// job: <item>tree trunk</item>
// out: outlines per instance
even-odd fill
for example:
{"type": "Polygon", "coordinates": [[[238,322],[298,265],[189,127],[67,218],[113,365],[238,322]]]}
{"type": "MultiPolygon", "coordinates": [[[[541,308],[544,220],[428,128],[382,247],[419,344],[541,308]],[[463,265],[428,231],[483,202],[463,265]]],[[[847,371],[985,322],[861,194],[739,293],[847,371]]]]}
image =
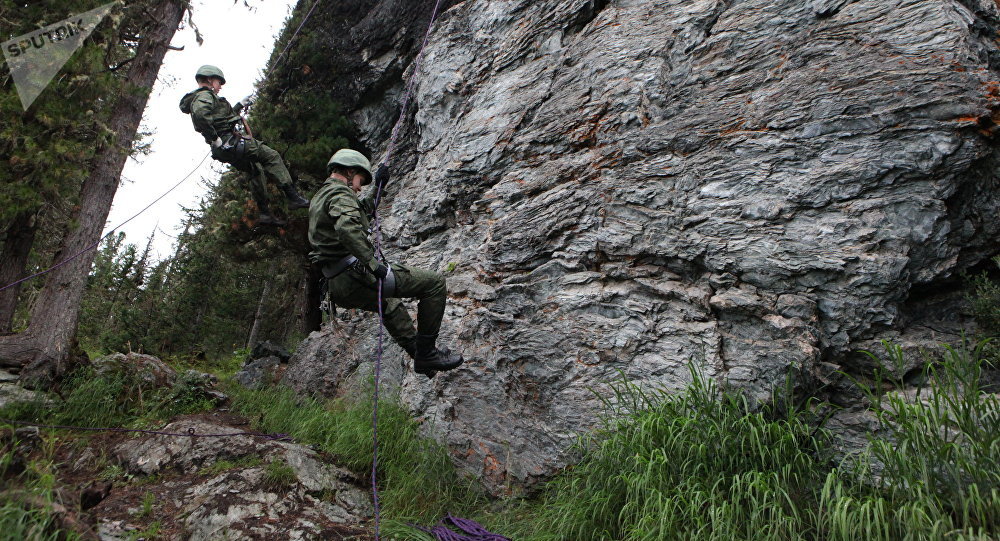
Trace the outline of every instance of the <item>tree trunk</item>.
{"type": "Polygon", "coordinates": [[[304,304],[302,308],[302,319],[303,331],[307,334],[321,329],[323,314],[319,307],[322,301],[321,288],[322,273],[316,265],[309,264],[304,279],[305,283],[304,300],[304,304]]]}
{"type": "MultiPolygon", "coordinates": [[[[37,229],[37,220],[34,212],[21,212],[15,217],[6,234],[2,252],[0,252],[0,287],[13,283],[25,276],[28,259],[37,229]]],[[[5,334],[11,332],[22,284],[18,284],[0,291],[0,334],[5,334]]]]}
{"type": "Polygon", "coordinates": [[[254,319],[246,346],[247,349],[253,348],[257,341],[265,304],[267,298],[270,292],[271,280],[271,276],[267,276],[264,281],[264,285],[260,297],[254,319]]]}
{"type": "Polygon", "coordinates": [[[115,114],[107,125],[114,134],[113,142],[100,150],[92,163],[90,175],[84,182],[81,190],[76,228],[68,232],[54,260],[58,261],[86,250],[84,254],[48,274],[46,283],[33,309],[28,329],[21,334],[0,338],[0,364],[23,366],[20,379],[34,386],[45,386],[66,372],[79,318],[80,303],[95,253],[87,249],[99,242],[117,188],[148,98],[148,92],[134,89],[150,89],[155,81],[169,44],[181,21],[186,5],[178,0],[151,3],[150,12],[150,25],[137,49],[135,59],[130,63],[122,90],[115,104],[115,114]]]}

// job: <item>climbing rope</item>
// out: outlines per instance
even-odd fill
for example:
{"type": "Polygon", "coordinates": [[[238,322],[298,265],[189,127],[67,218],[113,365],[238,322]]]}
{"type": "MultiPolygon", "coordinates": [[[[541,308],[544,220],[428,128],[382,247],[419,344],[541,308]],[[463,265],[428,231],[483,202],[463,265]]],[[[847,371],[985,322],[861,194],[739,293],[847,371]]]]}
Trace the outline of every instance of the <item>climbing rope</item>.
{"type": "Polygon", "coordinates": [[[154,435],[160,435],[176,437],[207,438],[220,438],[242,436],[258,437],[270,441],[294,441],[288,434],[269,434],[253,432],[219,433],[200,434],[192,427],[185,432],[170,432],[154,430],[118,428],[110,427],[84,427],[68,425],[55,425],[43,424],[7,419],[0,419],[0,423],[52,429],[125,433],[140,433],[154,435]]]}
{"type": "MultiPolygon", "coordinates": [[[[378,443],[378,411],[381,367],[384,345],[383,281],[378,279],[377,297],[379,324],[374,380],[373,419],[373,458],[371,476],[373,499],[375,539],[380,540],[381,512],[377,485],[378,443]]],[[[406,117],[420,63],[440,7],[441,0],[437,0],[431,15],[424,38],[413,65],[413,69],[405,89],[401,105],[401,112],[393,128],[382,164],[387,168],[391,167],[394,152],[400,128],[406,117]]],[[[373,228],[375,235],[374,242],[376,253],[381,255],[382,248],[381,220],[378,210],[383,188],[382,183],[376,185],[376,195],[374,201],[374,219],[373,228]]]]}
{"type": "MultiPolygon", "coordinates": [[[[380,539],[380,506],[377,483],[378,445],[378,407],[382,357],[384,348],[384,330],[383,283],[379,279],[377,288],[379,325],[375,367],[373,414],[373,459],[371,475],[373,498],[375,533],[376,541],[380,539]]],[[[449,514],[442,522],[431,528],[414,525],[414,527],[434,536],[439,541],[511,541],[506,537],[489,532],[479,524],[471,520],[454,517],[449,514]],[[448,526],[456,527],[464,533],[459,534],[448,526]]],[[[442,2],[436,0],[422,44],[414,61],[412,70],[403,95],[400,114],[393,128],[382,165],[390,169],[401,127],[405,121],[420,65],[442,2]]],[[[373,226],[375,251],[381,258],[382,244],[381,219],[378,210],[382,195],[383,187],[381,183],[375,187],[374,213],[373,226]]]]}
{"type": "MultiPolygon", "coordinates": [[[[208,153],[199,163],[197,167],[173,186],[137,213],[109,231],[95,242],[50,267],[1,287],[0,292],[32,279],[49,273],[69,263],[99,246],[102,241],[150,208],[183,183],[198,170],[211,153],[208,153]]],[[[278,67],[304,25],[309,19],[320,0],[314,0],[313,4],[280,53],[270,71],[272,71],[278,67]]],[[[249,133],[249,128],[244,119],[244,124],[249,133]]]]}
{"type": "Polygon", "coordinates": [[[37,277],[44,275],[65,265],[96,248],[107,238],[157,203],[182,184],[202,166],[211,153],[205,155],[195,168],[178,182],[169,189],[138,212],[126,220],[110,230],[96,241],[78,252],[68,257],[48,268],[1,287],[0,292],[19,284],[37,277]]]}

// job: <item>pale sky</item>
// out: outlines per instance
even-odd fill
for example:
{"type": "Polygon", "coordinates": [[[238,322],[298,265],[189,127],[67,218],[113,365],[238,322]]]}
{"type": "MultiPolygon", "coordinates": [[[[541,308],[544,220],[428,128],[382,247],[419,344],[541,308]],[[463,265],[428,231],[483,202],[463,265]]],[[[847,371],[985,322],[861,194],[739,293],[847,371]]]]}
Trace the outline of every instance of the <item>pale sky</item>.
{"type": "MultiPolygon", "coordinates": [[[[181,113],[178,105],[182,95],[197,87],[193,75],[202,64],[214,64],[223,70],[227,83],[220,94],[233,103],[253,92],[254,84],[263,77],[263,70],[277,38],[296,0],[250,0],[250,10],[241,0],[234,5],[233,0],[194,0],[194,21],[205,39],[202,47],[197,44],[193,30],[189,27],[178,31],[173,41],[174,46],[183,46],[185,50],[168,52],[144,114],[141,130],[154,132],[146,140],[151,146],[152,154],[128,160],[123,172],[123,183],[118,189],[105,232],[123,222],[162,194],[195,168],[210,149],[201,136],[194,131],[189,116],[181,113]]],[[[151,232],[157,230],[153,247],[156,259],[168,258],[173,252],[174,237],[181,233],[184,216],[183,207],[195,208],[207,192],[206,183],[216,183],[225,166],[209,157],[197,172],[169,195],[119,230],[126,232],[126,241],[142,248],[151,232]]]]}

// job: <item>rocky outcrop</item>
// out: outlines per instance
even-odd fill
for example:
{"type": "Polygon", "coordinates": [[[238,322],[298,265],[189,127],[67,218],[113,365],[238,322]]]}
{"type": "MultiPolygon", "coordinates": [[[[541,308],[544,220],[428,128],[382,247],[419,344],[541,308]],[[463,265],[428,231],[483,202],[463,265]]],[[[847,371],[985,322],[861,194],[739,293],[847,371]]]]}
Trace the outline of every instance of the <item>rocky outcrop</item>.
{"type": "MultiPolygon", "coordinates": [[[[125,441],[114,448],[113,453],[128,473],[139,476],[166,476],[167,480],[155,486],[156,507],[169,509],[168,515],[183,518],[181,538],[196,540],[243,539],[340,539],[373,513],[367,490],[354,474],[325,462],[315,451],[298,444],[282,441],[268,441],[249,435],[192,438],[156,435],[137,441],[125,441]],[[199,483],[190,481],[195,476],[201,476],[199,483]]],[[[166,425],[164,432],[207,434],[237,434],[242,430],[213,422],[188,419],[166,425]]],[[[104,520],[101,531],[108,539],[120,534],[126,537],[130,528],[126,521],[104,520]]]]}
{"type": "Polygon", "coordinates": [[[280,379],[283,366],[290,359],[291,355],[285,348],[270,341],[265,341],[259,343],[255,346],[239,371],[234,375],[234,379],[244,387],[254,389],[269,385],[280,379]]]}
{"type": "Polygon", "coordinates": [[[126,353],[115,353],[95,359],[93,363],[95,371],[98,375],[111,374],[119,375],[141,383],[149,388],[169,387],[177,381],[178,375],[174,369],[155,356],[130,352],[126,353]]]}
{"type": "MultiPolygon", "coordinates": [[[[591,427],[609,380],[622,376],[644,386],[679,388],[689,381],[687,363],[763,399],[790,377],[804,390],[832,380],[836,369],[865,369],[852,352],[890,337],[913,347],[949,340],[967,326],[960,309],[943,314],[933,306],[956,306],[955,277],[998,251],[1000,195],[993,128],[1000,115],[998,4],[988,0],[742,0],[517,0],[457,2],[442,14],[429,41],[383,214],[386,251],[391,259],[446,272],[451,298],[443,335],[470,359],[463,368],[430,380],[411,377],[404,354],[390,347],[385,380],[401,386],[401,396],[463,465],[497,487],[529,482],[565,464],[574,434],[591,427]]],[[[364,99],[346,102],[359,141],[377,155],[383,153],[403,84],[400,67],[414,57],[411,18],[402,33],[357,39],[378,20],[391,27],[396,1],[347,1],[348,20],[328,11],[309,24],[314,35],[338,28],[324,53],[357,73],[346,85],[364,99]]],[[[301,390],[335,395],[374,351],[375,319],[357,313],[295,354],[285,378],[301,390]]]]}

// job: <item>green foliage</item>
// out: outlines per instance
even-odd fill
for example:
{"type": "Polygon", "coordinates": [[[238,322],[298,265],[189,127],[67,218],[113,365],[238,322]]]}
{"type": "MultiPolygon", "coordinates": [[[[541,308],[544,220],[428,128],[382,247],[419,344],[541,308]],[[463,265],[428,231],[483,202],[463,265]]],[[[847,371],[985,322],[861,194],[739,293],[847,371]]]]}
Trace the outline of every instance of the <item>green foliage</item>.
{"type": "Polygon", "coordinates": [[[160,521],[153,521],[146,529],[139,531],[135,531],[129,532],[129,541],[138,541],[152,539],[157,539],[162,525],[160,521]]]}
{"type": "Polygon", "coordinates": [[[263,138],[282,154],[289,167],[318,179],[326,178],[326,164],[333,152],[348,145],[347,135],[353,127],[343,114],[339,105],[325,96],[321,89],[296,88],[282,94],[274,100],[262,100],[253,113],[253,122],[260,126],[260,132],[263,138]]]}
{"type": "MultiPolygon", "coordinates": [[[[228,216],[223,196],[216,190],[210,204],[191,214],[188,229],[180,235],[174,257],[155,264],[149,262],[149,241],[143,250],[124,242],[123,236],[113,236],[106,240],[97,256],[82,303],[79,339],[85,349],[101,353],[130,350],[146,352],[165,358],[172,357],[204,365],[206,360],[229,360],[229,353],[245,346],[265,282],[271,282],[270,294],[265,303],[260,338],[281,341],[296,329],[297,295],[303,272],[299,254],[289,252],[282,246],[283,240],[269,235],[239,245],[228,236],[230,221],[238,227],[240,214],[228,216]]],[[[219,363],[209,363],[208,369],[227,370],[219,363]]]]}
{"type": "MultiPolygon", "coordinates": [[[[987,273],[983,272],[972,279],[973,293],[969,296],[973,307],[973,313],[983,332],[989,337],[1000,337],[1000,283],[991,279],[987,273]]],[[[992,260],[1000,267],[1000,255],[992,260]]]]}
{"type": "MultiPolygon", "coordinates": [[[[890,433],[887,438],[873,441],[872,452],[877,462],[883,465],[880,487],[894,502],[919,502],[914,505],[905,505],[901,511],[910,514],[929,531],[965,531],[969,536],[983,530],[995,535],[1000,529],[1000,437],[1000,398],[983,387],[986,365],[983,360],[984,341],[975,347],[945,348],[944,360],[926,366],[924,378],[929,384],[910,393],[898,392],[882,393],[883,371],[878,371],[874,386],[864,387],[882,426],[890,433]]],[[[901,347],[886,343],[889,358],[902,363],[903,353],[901,347]]]]}
{"type": "Polygon", "coordinates": [[[176,415],[211,409],[212,403],[205,398],[190,399],[201,392],[192,390],[190,382],[185,382],[182,377],[177,384],[169,388],[154,388],[137,376],[119,372],[97,373],[89,366],[78,370],[67,382],[57,404],[31,402],[14,404],[0,410],[0,417],[31,422],[89,427],[143,427],[158,424],[176,415]]]}
{"type": "Polygon", "coordinates": [[[261,458],[254,456],[249,456],[234,460],[218,460],[210,466],[200,469],[199,473],[212,477],[229,470],[240,468],[251,468],[261,464],[261,458]]]}
{"type": "Polygon", "coordinates": [[[616,407],[606,427],[581,441],[582,460],[548,485],[539,501],[530,501],[489,518],[511,537],[526,540],[781,539],[994,539],[1000,531],[1000,455],[1000,412],[996,395],[984,392],[979,384],[984,364],[980,348],[947,351],[944,361],[929,369],[924,400],[875,393],[882,381],[867,390],[887,440],[873,440],[871,454],[872,467],[881,465],[880,476],[867,469],[838,469],[826,456],[830,435],[816,426],[810,410],[794,410],[782,413],[768,406],[754,412],[740,395],[722,391],[695,373],[693,386],[682,394],[648,393],[619,382],[617,403],[631,404],[629,408],[616,407]]]}
{"type": "MultiPolygon", "coordinates": [[[[413,532],[405,523],[410,522],[433,523],[447,512],[460,513],[474,508],[483,501],[480,494],[470,481],[459,477],[443,447],[421,436],[418,424],[401,405],[393,402],[379,402],[379,455],[378,472],[381,500],[387,523],[387,535],[413,532]]],[[[255,419],[260,430],[290,434],[299,442],[313,444],[335,456],[336,462],[361,474],[370,473],[372,465],[372,404],[370,400],[349,401],[345,400],[327,401],[298,397],[289,389],[248,390],[234,385],[226,391],[232,396],[232,410],[255,419]]]]}
{"type": "Polygon", "coordinates": [[[150,492],[145,492],[141,505],[141,508],[136,515],[139,519],[140,518],[148,516],[152,513],[154,504],[156,503],[156,498],[154,494],[150,492]]]}
{"type": "Polygon", "coordinates": [[[273,489],[283,488],[292,485],[297,479],[294,469],[284,461],[277,458],[268,463],[265,469],[264,484],[273,489]]]}

